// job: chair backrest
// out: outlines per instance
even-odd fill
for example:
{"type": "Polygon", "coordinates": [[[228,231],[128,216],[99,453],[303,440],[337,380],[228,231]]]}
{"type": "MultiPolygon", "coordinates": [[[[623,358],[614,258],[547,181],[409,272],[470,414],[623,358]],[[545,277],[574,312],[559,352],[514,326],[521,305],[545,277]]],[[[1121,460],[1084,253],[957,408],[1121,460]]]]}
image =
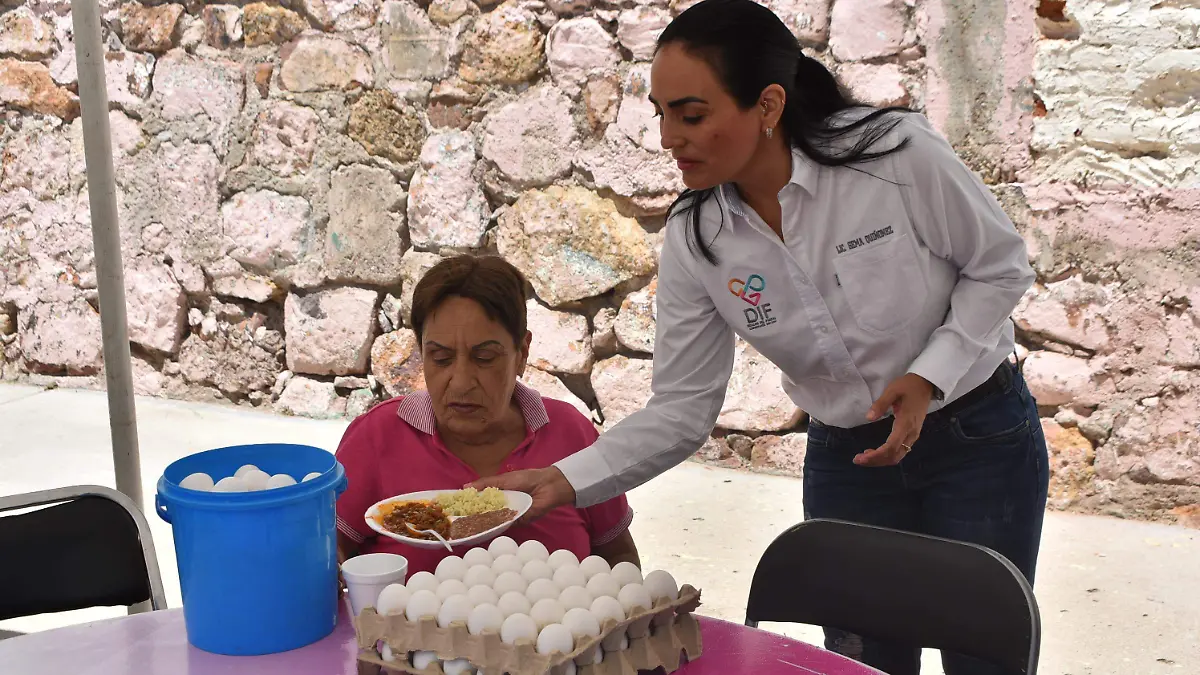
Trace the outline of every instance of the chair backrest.
{"type": "Polygon", "coordinates": [[[0,498],[0,596],[0,620],[30,615],[102,606],[137,605],[149,600],[154,610],[167,608],[157,561],[147,519],[126,495],[102,486],[78,486],[0,498]],[[46,507],[10,516],[2,512],[41,506],[46,507]]]}
{"type": "Polygon", "coordinates": [[[998,665],[1008,674],[1035,675],[1040,645],[1040,616],[1030,585],[1012,563],[989,548],[940,538],[839,521],[817,519],[796,525],[775,539],[765,551],[754,574],[747,609],[746,625],[755,626],[762,621],[800,623],[830,627],[873,638],[963,653],[998,665]]]}

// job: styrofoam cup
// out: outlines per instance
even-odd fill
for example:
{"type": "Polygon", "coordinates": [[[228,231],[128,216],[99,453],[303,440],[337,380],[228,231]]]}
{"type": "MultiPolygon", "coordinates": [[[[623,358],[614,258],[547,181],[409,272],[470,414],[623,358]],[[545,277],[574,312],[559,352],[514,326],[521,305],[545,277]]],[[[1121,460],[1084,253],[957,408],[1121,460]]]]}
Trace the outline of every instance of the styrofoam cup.
{"type": "Polygon", "coordinates": [[[373,553],[350,558],[341,564],[342,574],[349,592],[351,607],[355,616],[359,615],[364,608],[374,606],[380,593],[386,586],[396,583],[404,583],[406,579],[408,562],[404,556],[385,553],[373,553]]]}

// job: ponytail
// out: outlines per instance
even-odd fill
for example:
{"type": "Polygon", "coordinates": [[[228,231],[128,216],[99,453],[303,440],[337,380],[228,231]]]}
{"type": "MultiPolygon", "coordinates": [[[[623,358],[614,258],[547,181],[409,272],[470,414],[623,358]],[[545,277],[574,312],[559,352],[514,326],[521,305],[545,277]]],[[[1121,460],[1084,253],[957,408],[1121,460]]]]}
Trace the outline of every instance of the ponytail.
{"type": "Polygon", "coordinates": [[[905,138],[892,147],[876,151],[875,146],[900,123],[900,117],[888,114],[896,112],[912,112],[906,107],[888,107],[872,110],[863,116],[848,121],[838,118],[840,113],[851,110],[867,110],[871,107],[855,102],[845,95],[832,73],[821,62],[800,53],[794,85],[786,101],[782,121],[792,145],[800,149],[808,158],[821,165],[833,167],[861,164],[882,158],[906,147],[909,139],[905,138]],[[849,149],[839,151],[834,148],[840,141],[855,134],[858,138],[849,149]]]}

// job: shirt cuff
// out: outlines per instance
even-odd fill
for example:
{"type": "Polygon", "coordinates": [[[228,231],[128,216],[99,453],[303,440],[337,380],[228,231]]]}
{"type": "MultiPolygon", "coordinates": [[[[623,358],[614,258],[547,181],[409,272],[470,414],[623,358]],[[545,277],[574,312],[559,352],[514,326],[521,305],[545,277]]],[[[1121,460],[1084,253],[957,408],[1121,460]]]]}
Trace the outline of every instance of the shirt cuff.
{"type": "Polygon", "coordinates": [[[614,481],[613,472],[594,444],[557,462],[553,465],[560,470],[574,489],[576,494],[575,508],[587,508],[616,497],[620,493],[613,489],[614,481]]]}
{"type": "Polygon", "coordinates": [[[345,521],[340,517],[336,517],[336,524],[337,530],[343,534],[352,541],[357,544],[361,544],[365,541],[366,537],[353,528],[350,524],[345,521]]]}
{"type": "Polygon", "coordinates": [[[927,346],[914,361],[908,371],[925,379],[942,392],[944,396],[950,396],[955,390],[962,377],[972,368],[978,355],[964,350],[959,339],[950,332],[942,332],[934,335],[927,346]]]}
{"type": "Polygon", "coordinates": [[[631,525],[634,515],[632,508],[628,508],[625,515],[620,522],[616,525],[592,540],[590,544],[594,547],[606,544],[614,540],[627,530],[631,525]]]}

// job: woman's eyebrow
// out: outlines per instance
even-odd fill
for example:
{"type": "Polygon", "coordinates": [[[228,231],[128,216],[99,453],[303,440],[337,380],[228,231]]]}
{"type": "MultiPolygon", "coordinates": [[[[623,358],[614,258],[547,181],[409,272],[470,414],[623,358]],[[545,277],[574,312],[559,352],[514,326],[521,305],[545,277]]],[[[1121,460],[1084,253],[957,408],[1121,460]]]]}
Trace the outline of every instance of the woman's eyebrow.
{"type": "MultiPolygon", "coordinates": [[[[489,340],[475,345],[470,348],[471,351],[475,351],[487,347],[503,347],[502,343],[496,340],[489,340]]],[[[426,340],[425,343],[432,349],[454,350],[454,349],[431,340],[426,340]]]]}
{"type": "MultiPolygon", "coordinates": [[[[687,96],[668,102],[666,107],[674,109],[687,104],[696,103],[705,104],[709,103],[705,100],[695,96],[687,96]]],[[[660,105],[652,96],[648,96],[649,101],[654,105],[660,105]]]]}

